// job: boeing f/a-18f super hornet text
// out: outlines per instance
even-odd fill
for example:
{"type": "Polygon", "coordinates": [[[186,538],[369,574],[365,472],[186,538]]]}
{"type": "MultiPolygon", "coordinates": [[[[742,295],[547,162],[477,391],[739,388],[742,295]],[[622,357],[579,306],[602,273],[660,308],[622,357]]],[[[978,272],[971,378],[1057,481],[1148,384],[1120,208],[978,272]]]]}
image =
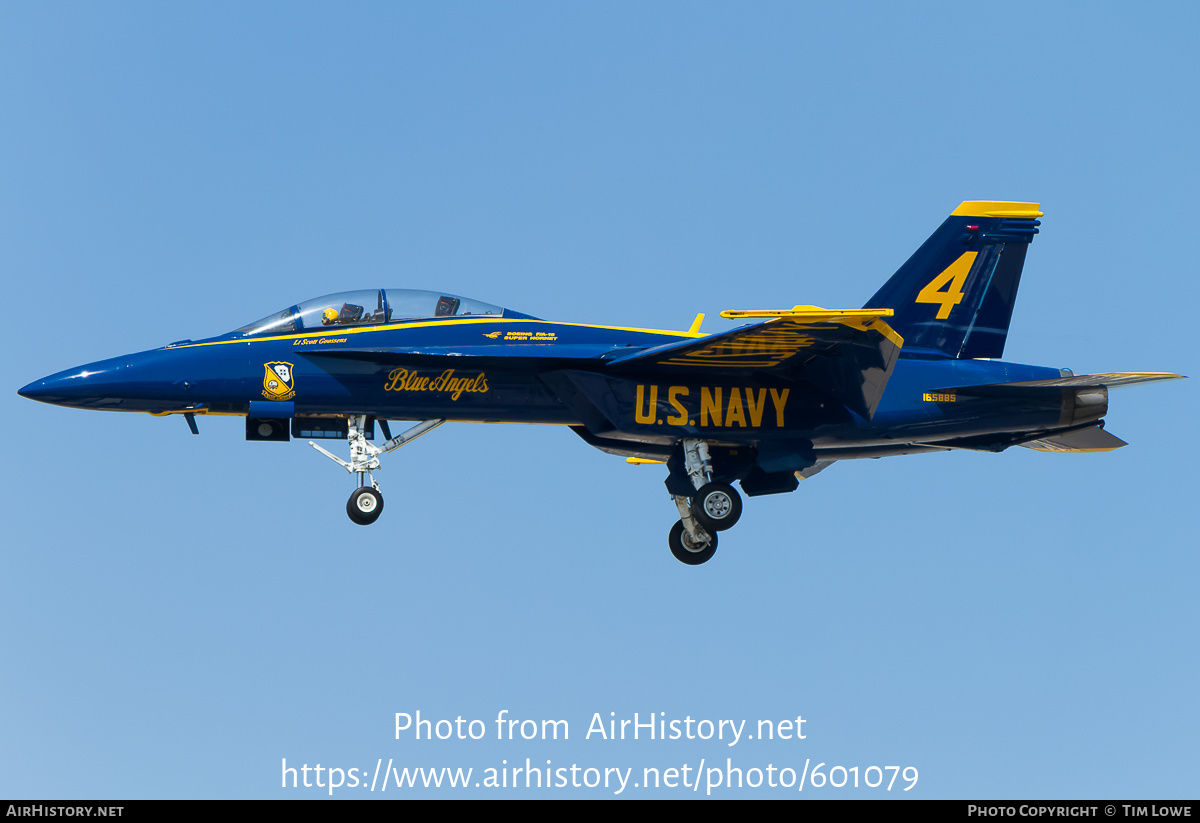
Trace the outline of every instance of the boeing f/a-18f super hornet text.
{"type": "Polygon", "coordinates": [[[748,496],[788,492],[835,461],[961,449],[998,452],[1015,445],[1052,452],[1107,451],[1126,444],[1103,429],[1110,387],[1179,377],[1168,373],[1074,374],[1068,370],[1002,362],[1001,358],[1028,245],[1038,231],[1039,205],[1015,202],[963,202],[860,310],[829,310],[807,305],[780,310],[725,311],[723,317],[750,321],[730,331],[704,335],[701,314],[686,332],[547,321],[494,305],[438,292],[376,289],[340,293],[300,303],[230,333],[89,364],[36,380],[19,391],[25,397],[59,405],[183,416],[194,434],[198,414],[245,415],[247,440],[284,441],[298,436],[358,478],[346,509],[354,523],[370,524],[380,516],[384,502],[373,474],[384,455],[449,421],[538,423],[567,426],[588,444],[633,462],[666,464],[666,488],[680,517],[668,535],[671,550],[680,561],[696,566],[714,556],[718,533],[735,525],[743,511],[735,481],[748,496]],[[348,439],[348,462],[312,441],[319,439],[348,439]],[[394,438],[388,420],[421,421],[394,438]],[[376,423],[387,442],[373,444],[376,423]]]}

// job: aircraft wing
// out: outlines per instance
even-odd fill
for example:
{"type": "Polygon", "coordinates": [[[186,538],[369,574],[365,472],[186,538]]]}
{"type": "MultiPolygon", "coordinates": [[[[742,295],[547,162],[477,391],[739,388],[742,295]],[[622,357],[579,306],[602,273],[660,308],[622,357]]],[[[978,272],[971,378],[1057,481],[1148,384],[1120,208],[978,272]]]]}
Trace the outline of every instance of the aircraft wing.
{"type": "Polygon", "coordinates": [[[725,318],[765,318],[759,322],[698,339],[681,341],[644,350],[609,360],[608,367],[617,370],[665,369],[672,372],[706,377],[724,371],[757,371],[770,372],[809,383],[831,395],[861,416],[871,417],[883,393],[904,340],[885,322],[892,314],[891,308],[837,311],[799,305],[791,310],[721,312],[725,318]]]}

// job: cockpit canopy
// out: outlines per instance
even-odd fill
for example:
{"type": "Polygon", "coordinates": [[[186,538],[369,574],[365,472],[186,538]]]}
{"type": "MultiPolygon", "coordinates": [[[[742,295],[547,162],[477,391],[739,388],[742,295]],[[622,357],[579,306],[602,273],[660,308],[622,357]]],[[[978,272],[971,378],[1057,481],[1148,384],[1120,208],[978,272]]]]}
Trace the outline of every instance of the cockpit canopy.
{"type": "Polygon", "coordinates": [[[406,320],[458,316],[511,316],[527,317],[498,306],[467,298],[430,291],[406,289],[371,289],[332,294],[306,301],[236,330],[234,334],[240,336],[299,333],[334,328],[381,324],[406,320]]]}

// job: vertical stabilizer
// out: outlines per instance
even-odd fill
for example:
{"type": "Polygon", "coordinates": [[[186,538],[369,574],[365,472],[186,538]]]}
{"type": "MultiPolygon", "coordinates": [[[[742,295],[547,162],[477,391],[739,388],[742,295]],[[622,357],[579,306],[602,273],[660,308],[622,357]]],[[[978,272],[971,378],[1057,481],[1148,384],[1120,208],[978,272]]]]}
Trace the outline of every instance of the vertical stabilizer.
{"type": "Polygon", "coordinates": [[[947,358],[996,358],[1002,355],[1028,245],[1039,230],[1041,212],[1037,203],[981,201],[964,201],[866,304],[865,308],[892,308],[895,313],[889,324],[905,339],[904,354],[947,358]]]}

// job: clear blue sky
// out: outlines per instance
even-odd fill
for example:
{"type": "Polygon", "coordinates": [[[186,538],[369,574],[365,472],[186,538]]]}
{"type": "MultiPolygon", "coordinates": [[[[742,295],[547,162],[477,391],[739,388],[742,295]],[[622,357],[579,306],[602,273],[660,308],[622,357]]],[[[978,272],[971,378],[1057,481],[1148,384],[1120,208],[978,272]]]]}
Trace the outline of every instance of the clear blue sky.
{"type": "MultiPolygon", "coordinates": [[[[72,365],[229,330],[310,296],[371,286],[444,289],[552,319],[685,329],[699,310],[717,331],[722,308],[858,307],[962,199],[1037,200],[1047,214],[1026,266],[1005,358],[1079,371],[1166,370],[1199,375],[1190,310],[1196,303],[1198,9],[1194,3],[594,4],[11,3],[0,3],[0,259],[8,301],[1,409],[8,436],[0,500],[0,797],[317,797],[322,790],[281,790],[281,766],[414,766],[604,768],[734,767],[916,766],[916,797],[1196,797],[1199,708],[1195,380],[1114,391],[1107,426],[1131,446],[1106,455],[956,453],[837,464],[790,495],[754,499],[711,563],[687,569],[665,547],[675,515],[657,467],[630,467],[554,427],[448,425],[389,458],[380,474],[388,507],[374,528],[353,526],[343,512],[352,481],[304,444],[244,443],[240,419],[201,419],[198,438],[180,420],[59,409],[18,398],[20,385],[72,365]],[[593,713],[718,720],[805,719],[803,741],[585,741],[593,713]],[[485,741],[395,741],[395,712],[488,722],[485,741]],[[498,711],[519,719],[567,719],[570,741],[495,741],[498,711]]],[[[806,789],[803,796],[904,796],[894,790],[806,789]]],[[[611,796],[611,788],[529,791],[545,797],[611,796]]],[[[795,790],[721,789],[714,796],[795,796],[795,790]]],[[[516,796],[522,789],[436,793],[440,796],[516,796]]]]}

